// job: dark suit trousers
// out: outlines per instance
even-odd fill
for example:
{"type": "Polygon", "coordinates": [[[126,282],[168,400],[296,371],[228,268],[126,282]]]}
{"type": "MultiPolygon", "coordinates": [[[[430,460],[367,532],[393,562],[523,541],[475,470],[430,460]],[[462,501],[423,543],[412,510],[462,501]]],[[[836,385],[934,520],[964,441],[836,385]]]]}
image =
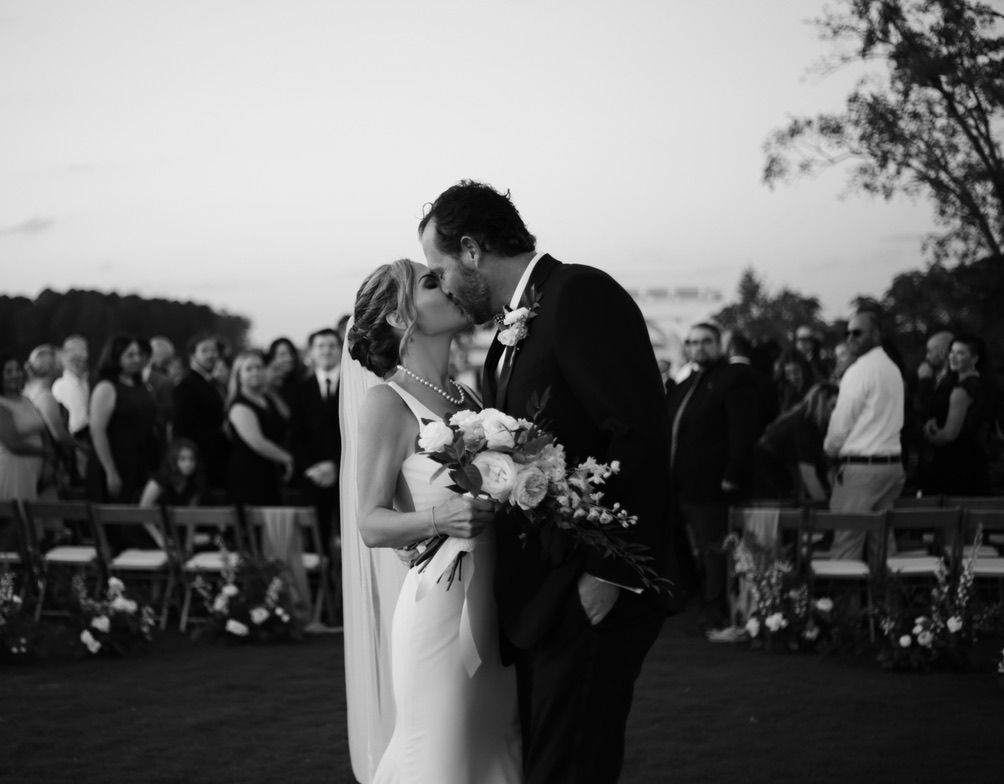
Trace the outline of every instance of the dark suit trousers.
{"type": "Polygon", "coordinates": [[[623,591],[609,614],[595,627],[590,624],[573,585],[550,632],[537,645],[515,651],[523,741],[525,784],[612,784],[618,780],[623,761],[625,730],[636,681],[645,658],[664,622],[666,613],[639,596],[623,591]]]}
{"type": "Polygon", "coordinates": [[[723,543],[727,534],[729,505],[725,503],[695,503],[680,500],[679,507],[682,517],[693,538],[698,554],[698,563],[701,576],[702,621],[709,626],[718,626],[730,622],[727,599],[727,566],[723,543]]]}

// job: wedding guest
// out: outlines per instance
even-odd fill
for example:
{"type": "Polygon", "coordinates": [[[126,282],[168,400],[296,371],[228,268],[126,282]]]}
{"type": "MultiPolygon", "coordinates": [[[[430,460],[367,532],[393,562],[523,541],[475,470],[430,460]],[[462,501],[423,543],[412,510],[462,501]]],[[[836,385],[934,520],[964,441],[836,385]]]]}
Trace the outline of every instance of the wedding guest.
{"type": "Polygon", "coordinates": [[[294,407],[297,388],[304,377],[304,368],[298,350],[288,337],[280,337],[273,341],[265,354],[265,363],[268,376],[269,388],[283,399],[290,408],[294,407]]]}
{"type": "Polygon", "coordinates": [[[173,414],[173,396],[174,384],[168,375],[167,369],[174,357],[174,345],[165,337],[154,337],[149,340],[149,356],[143,372],[143,380],[149,387],[157,408],[157,419],[160,442],[165,445],[170,443],[173,414]]]}
{"type": "Polygon", "coordinates": [[[43,472],[39,484],[39,497],[58,501],[58,495],[69,483],[76,459],[76,443],[66,427],[67,418],[66,409],[61,406],[52,394],[51,387],[59,374],[55,349],[48,344],[34,348],[25,364],[28,378],[23,393],[32,403],[39,412],[46,426],[46,430],[54,449],[43,465],[43,472]]]}
{"type": "Polygon", "coordinates": [[[63,374],[53,383],[52,390],[53,396],[68,412],[68,429],[76,444],[75,482],[83,482],[87,472],[87,463],[91,456],[91,450],[89,426],[90,386],[88,375],[89,354],[87,341],[81,336],[75,335],[64,339],[60,356],[60,363],[63,368],[63,374]]]}
{"type": "Polygon", "coordinates": [[[106,341],[99,361],[98,381],[93,390],[89,415],[95,459],[89,462],[87,486],[89,500],[101,503],[137,503],[156,457],[156,406],[149,390],[141,379],[144,362],[138,339],[121,333],[106,341]]]}
{"type": "Polygon", "coordinates": [[[762,432],[762,428],[775,419],[778,413],[778,404],[774,386],[769,375],[765,374],[753,361],[755,349],[748,337],[739,331],[731,331],[723,335],[723,346],[730,365],[735,373],[745,375],[748,383],[756,390],[761,414],[760,421],[761,429],[757,434],[757,438],[762,432]]]}
{"type": "Polygon", "coordinates": [[[338,416],[339,400],[340,365],[343,345],[338,333],[332,329],[321,329],[308,337],[309,352],[313,373],[298,385],[292,410],[291,429],[291,445],[296,464],[296,475],[298,483],[317,512],[321,535],[325,546],[331,551],[339,499],[337,480],[341,454],[341,436],[338,416]]]}
{"type": "MultiPolygon", "coordinates": [[[[854,360],[841,379],[837,403],[832,415],[824,442],[824,451],[839,464],[829,505],[832,511],[845,512],[883,511],[891,508],[906,484],[902,460],[901,435],[904,419],[904,383],[899,369],[883,348],[880,325],[877,314],[863,311],[852,316],[847,328],[847,342],[854,360]]],[[[867,541],[870,558],[878,555],[880,543],[877,532],[836,531],[832,550],[833,558],[863,560],[867,541]]],[[[895,543],[890,536],[889,547],[895,552],[895,543]]]]}
{"type": "Polygon", "coordinates": [[[172,397],[174,413],[172,434],[175,439],[184,438],[191,440],[197,445],[204,464],[207,486],[211,488],[221,488],[225,485],[230,444],[224,431],[225,416],[224,405],[224,394],[214,378],[214,372],[219,361],[219,351],[216,336],[206,333],[195,335],[188,343],[189,368],[174,388],[172,397]]]}
{"type": "Polygon", "coordinates": [[[177,439],[170,444],[166,451],[160,468],[148,481],[140,499],[140,506],[148,507],[157,505],[168,506],[194,506],[198,504],[203,485],[202,468],[199,461],[197,446],[192,441],[185,439],[177,439]]]}
{"type": "Polygon", "coordinates": [[[771,423],[757,443],[754,454],[754,497],[761,499],[807,500],[824,501],[829,496],[826,461],[823,444],[832,412],[836,404],[838,389],[837,385],[826,382],[812,387],[800,403],[771,423]]]}
{"type": "Polygon", "coordinates": [[[849,366],[854,361],[846,342],[841,341],[834,346],[834,368],[830,379],[834,384],[839,382],[849,366]]]}
{"type": "Polygon", "coordinates": [[[45,441],[45,425],[41,415],[28,398],[23,395],[24,376],[20,362],[10,351],[0,350],[0,426],[0,500],[35,500],[45,458],[49,453],[45,441]]]}
{"type": "Polygon", "coordinates": [[[794,342],[796,350],[804,357],[810,368],[812,376],[810,380],[812,384],[826,381],[831,377],[833,370],[831,363],[822,354],[822,340],[817,332],[811,326],[803,325],[797,328],[794,342]]]}
{"type": "Polygon", "coordinates": [[[775,365],[775,382],[777,390],[778,413],[783,414],[799,403],[812,385],[814,376],[812,370],[804,356],[797,350],[789,349],[780,356],[775,365]]]}
{"type": "Polygon", "coordinates": [[[948,356],[954,336],[951,332],[943,330],[932,335],[927,341],[925,357],[917,369],[915,382],[911,396],[911,438],[917,457],[916,478],[918,487],[924,494],[938,494],[936,488],[939,484],[933,464],[936,447],[927,440],[925,433],[926,424],[933,419],[940,426],[944,426],[948,413],[950,396],[955,385],[949,366],[948,356]]]}
{"type": "Polygon", "coordinates": [[[751,483],[753,450],[761,423],[761,415],[757,392],[746,374],[736,372],[724,358],[720,330],[712,324],[700,323],[691,328],[686,341],[689,355],[697,369],[677,386],[669,400],[671,428],[671,479],[673,496],[681,518],[689,530],[697,552],[701,578],[701,627],[707,630],[729,625],[726,590],[726,561],[722,546],[727,530],[728,508],[748,495],[751,483]]]}
{"type": "Polygon", "coordinates": [[[942,421],[933,416],[924,423],[924,435],[934,449],[926,491],[956,496],[981,496],[990,494],[988,458],[981,436],[985,417],[984,405],[985,393],[980,371],[986,352],[983,341],[975,335],[965,334],[953,338],[948,356],[948,366],[952,373],[951,387],[946,414],[942,421]]]}
{"type": "Polygon", "coordinates": [[[228,428],[233,444],[228,465],[226,486],[228,499],[233,504],[261,506],[277,506],[281,504],[281,484],[290,478],[293,466],[293,456],[280,446],[285,437],[288,424],[289,412],[282,399],[267,390],[263,355],[257,351],[247,351],[238,355],[234,363],[226,404],[228,428]]]}

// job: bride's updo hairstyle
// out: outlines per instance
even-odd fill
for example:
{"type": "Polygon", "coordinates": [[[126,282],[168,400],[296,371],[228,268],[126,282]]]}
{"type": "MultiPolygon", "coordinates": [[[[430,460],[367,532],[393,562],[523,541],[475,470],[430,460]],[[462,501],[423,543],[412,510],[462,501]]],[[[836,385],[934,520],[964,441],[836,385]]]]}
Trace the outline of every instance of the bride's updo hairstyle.
{"type": "Polygon", "coordinates": [[[354,322],[347,335],[350,356],[381,378],[389,376],[400,362],[417,323],[417,312],[413,297],[415,275],[411,260],[401,259],[380,267],[370,274],[359,289],[354,308],[354,322]],[[401,323],[400,327],[393,327],[387,318],[395,314],[401,323]]]}

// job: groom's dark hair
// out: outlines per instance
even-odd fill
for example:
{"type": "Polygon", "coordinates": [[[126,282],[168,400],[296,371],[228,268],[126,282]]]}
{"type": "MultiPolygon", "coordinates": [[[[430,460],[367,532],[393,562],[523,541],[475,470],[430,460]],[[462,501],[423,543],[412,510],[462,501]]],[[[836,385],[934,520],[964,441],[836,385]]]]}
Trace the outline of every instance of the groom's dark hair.
{"type": "Polygon", "coordinates": [[[534,251],[536,241],[525,225],[508,192],[502,194],[489,185],[469,180],[464,180],[442,193],[427,209],[419,225],[419,235],[423,232],[430,221],[435,219],[438,248],[447,255],[456,256],[461,252],[461,238],[466,235],[475,238],[486,251],[506,257],[534,251]]]}

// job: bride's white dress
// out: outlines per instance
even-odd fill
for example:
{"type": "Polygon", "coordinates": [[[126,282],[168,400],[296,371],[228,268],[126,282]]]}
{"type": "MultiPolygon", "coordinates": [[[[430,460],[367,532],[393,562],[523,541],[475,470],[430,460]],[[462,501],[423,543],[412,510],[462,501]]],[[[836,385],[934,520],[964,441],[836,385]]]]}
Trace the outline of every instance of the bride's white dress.
{"type": "MultiPolygon", "coordinates": [[[[407,575],[395,609],[391,641],[391,660],[396,719],[393,735],[373,779],[373,784],[518,784],[522,781],[520,736],[514,667],[503,667],[499,659],[497,617],[492,591],[495,554],[494,532],[489,527],[475,541],[475,550],[464,558],[461,570],[449,590],[445,576],[439,583],[429,568],[423,573],[413,568],[407,575]]],[[[402,481],[411,498],[400,498],[398,508],[424,510],[450,498],[449,477],[444,473],[433,482],[432,475],[440,466],[421,454],[408,456],[402,467],[402,481]]],[[[398,385],[390,383],[419,420],[440,418],[398,385]]]]}

